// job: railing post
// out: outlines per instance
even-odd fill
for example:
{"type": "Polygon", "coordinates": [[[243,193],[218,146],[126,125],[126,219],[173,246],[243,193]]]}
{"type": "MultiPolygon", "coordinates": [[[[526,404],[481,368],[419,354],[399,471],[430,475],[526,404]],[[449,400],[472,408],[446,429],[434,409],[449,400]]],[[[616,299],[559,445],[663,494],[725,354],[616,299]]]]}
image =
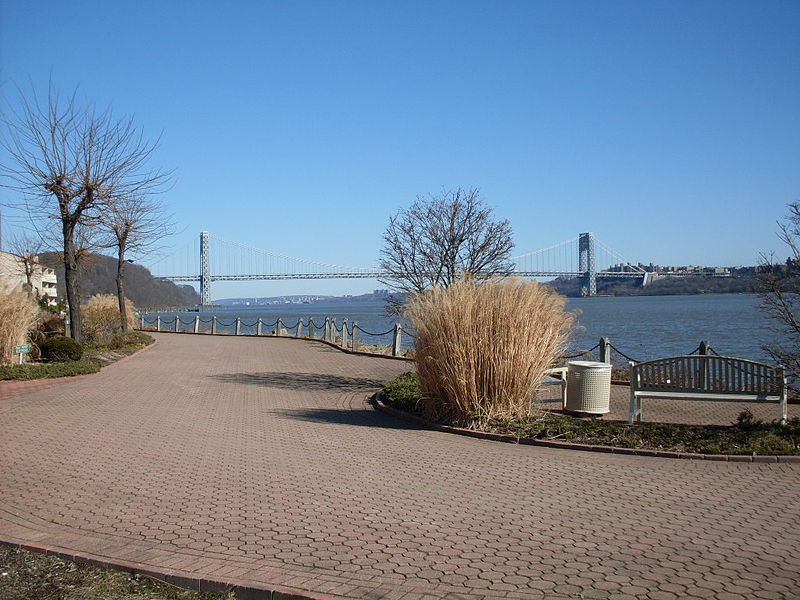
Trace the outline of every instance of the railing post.
{"type": "Polygon", "coordinates": [[[315,325],[314,318],[310,317],[308,325],[308,336],[311,340],[316,338],[315,331],[315,325]]]}
{"type": "Polygon", "coordinates": [[[161,319],[160,315],[157,315],[156,324],[156,329],[159,333],[161,330],[161,319]]]}
{"type": "Polygon", "coordinates": [[[194,334],[199,332],[199,328],[200,320],[199,314],[198,313],[195,317],[193,330],[194,334]]]}
{"type": "Polygon", "coordinates": [[[341,346],[343,349],[347,349],[347,319],[343,317],[342,322],[342,327],[341,346]]]}
{"type": "Polygon", "coordinates": [[[611,348],[610,339],[607,337],[601,337],[599,344],[599,358],[600,362],[607,363],[611,364],[611,348]]]}
{"type": "Polygon", "coordinates": [[[303,325],[303,321],[302,317],[299,317],[295,334],[295,337],[300,337],[301,330],[303,325]]]}
{"type": "Polygon", "coordinates": [[[394,327],[394,335],[392,349],[392,356],[399,356],[401,352],[402,325],[396,323],[394,327]]]}
{"type": "Polygon", "coordinates": [[[211,331],[212,335],[217,333],[216,332],[217,318],[216,315],[212,316],[212,322],[211,331]]]}
{"type": "Polygon", "coordinates": [[[333,316],[330,319],[330,329],[329,327],[330,335],[330,339],[329,341],[333,344],[337,343],[336,342],[336,337],[337,331],[336,324],[336,320],[333,316]]]}
{"type": "Polygon", "coordinates": [[[144,315],[140,315],[140,330],[144,330],[145,321],[144,320],[144,315]]]}
{"type": "MultiPolygon", "coordinates": [[[[710,388],[709,373],[709,361],[705,358],[701,358],[701,367],[699,377],[700,388],[705,390],[710,388]]],[[[701,341],[699,347],[699,355],[704,356],[710,354],[711,348],[711,344],[707,341],[701,341]]]]}
{"type": "Polygon", "coordinates": [[[355,320],[352,325],[352,348],[353,352],[358,352],[359,350],[358,324],[355,320]]]}
{"type": "Polygon", "coordinates": [[[241,318],[237,316],[236,323],[235,335],[240,335],[241,327],[241,318]]]}
{"type": "Polygon", "coordinates": [[[258,318],[257,323],[257,334],[258,336],[262,335],[262,319],[260,318],[258,318]]]}
{"type": "Polygon", "coordinates": [[[179,314],[176,314],[175,317],[175,327],[174,331],[177,332],[179,332],[180,323],[180,319],[179,314]]]}

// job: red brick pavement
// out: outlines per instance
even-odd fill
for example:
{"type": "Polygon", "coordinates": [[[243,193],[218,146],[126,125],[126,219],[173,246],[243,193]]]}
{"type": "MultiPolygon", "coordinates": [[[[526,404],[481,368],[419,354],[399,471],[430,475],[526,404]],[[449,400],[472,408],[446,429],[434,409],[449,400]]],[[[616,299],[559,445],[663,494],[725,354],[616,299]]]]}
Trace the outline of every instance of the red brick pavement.
{"type": "Polygon", "coordinates": [[[392,360],[347,355],[307,340],[160,335],[158,347],[88,379],[3,400],[0,407],[0,538],[55,548],[154,570],[350,598],[698,598],[800,598],[800,503],[800,469],[797,465],[700,462],[588,453],[494,443],[419,429],[372,410],[364,401],[370,391],[408,366],[392,360]]]}

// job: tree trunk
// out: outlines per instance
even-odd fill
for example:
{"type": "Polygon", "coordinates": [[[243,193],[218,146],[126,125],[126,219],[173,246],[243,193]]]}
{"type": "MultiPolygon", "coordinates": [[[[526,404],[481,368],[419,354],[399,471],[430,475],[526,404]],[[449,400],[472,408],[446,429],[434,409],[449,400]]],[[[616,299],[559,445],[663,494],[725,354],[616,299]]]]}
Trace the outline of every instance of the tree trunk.
{"type": "Polygon", "coordinates": [[[121,243],[118,247],[118,263],[116,279],[117,293],[120,316],[120,324],[122,332],[129,332],[128,322],[127,309],[125,300],[124,289],[125,245],[121,243]]]}
{"type": "Polygon", "coordinates": [[[33,277],[33,269],[32,258],[28,256],[23,256],[22,259],[25,272],[28,293],[33,297],[34,296],[33,277]]]}
{"type": "Polygon", "coordinates": [[[78,285],[78,269],[76,251],[74,243],[74,228],[72,224],[68,223],[64,223],[63,227],[64,247],[64,269],[66,298],[68,305],[71,331],[70,335],[78,344],[82,343],[80,296],[78,285]]]}

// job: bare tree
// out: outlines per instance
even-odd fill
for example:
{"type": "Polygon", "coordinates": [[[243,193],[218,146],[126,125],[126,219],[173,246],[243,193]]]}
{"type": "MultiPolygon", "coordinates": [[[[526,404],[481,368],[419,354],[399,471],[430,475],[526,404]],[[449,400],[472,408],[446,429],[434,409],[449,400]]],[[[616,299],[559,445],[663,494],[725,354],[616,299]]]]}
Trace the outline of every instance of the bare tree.
{"type": "Polygon", "coordinates": [[[165,237],[174,233],[172,216],[167,214],[163,205],[154,198],[140,195],[116,199],[102,217],[103,225],[109,232],[117,253],[117,265],[116,284],[120,315],[120,324],[122,331],[128,332],[128,318],[125,298],[124,275],[128,253],[142,255],[157,248],[165,237]]]}
{"type": "Polygon", "coordinates": [[[78,262],[79,249],[76,245],[76,232],[84,227],[88,239],[106,209],[118,199],[141,195],[161,188],[170,175],[162,171],[148,169],[147,164],[158,144],[144,141],[143,135],[130,118],[116,119],[109,110],[98,111],[91,105],[79,105],[74,94],[65,102],[60,100],[58,93],[51,86],[45,105],[34,95],[29,99],[20,94],[20,108],[12,114],[3,116],[6,133],[2,142],[10,159],[8,163],[0,165],[0,173],[10,182],[7,186],[21,193],[28,213],[34,220],[57,219],[60,224],[60,235],[64,261],[66,298],[68,303],[72,337],[81,342],[81,322],[78,262]]]}
{"type": "Polygon", "coordinates": [[[761,308],[773,323],[772,329],[778,335],[775,341],[764,346],[765,351],[776,361],[784,366],[792,373],[795,380],[800,374],[800,203],[796,202],[788,205],[789,213],[779,224],[778,236],[789,250],[789,257],[783,262],[776,263],[774,256],[763,256],[759,267],[758,282],[761,308]]]}
{"type": "Polygon", "coordinates": [[[384,246],[381,252],[381,268],[390,274],[380,281],[402,295],[419,293],[435,285],[446,287],[466,272],[480,278],[509,272],[513,267],[509,257],[513,246],[511,226],[507,220],[494,220],[491,209],[485,206],[479,196],[479,189],[459,189],[444,190],[441,194],[418,198],[410,208],[401,210],[391,218],[383,236],[384,246]]]}
{"type": "Polygon", "coordinates": [[[9,242],[9,248],[12,254],[16,255],[19,259],[19,263],[22,268],[26,281],[25,288],[30,296],[38,299],[38,292],[35,288],[34,283],[34,277],[37,268],[41,269],[38,258],[39,253],[43,251],[45,247],[43,240],[37,235],[26,231],[16,233],[9,242]]]}

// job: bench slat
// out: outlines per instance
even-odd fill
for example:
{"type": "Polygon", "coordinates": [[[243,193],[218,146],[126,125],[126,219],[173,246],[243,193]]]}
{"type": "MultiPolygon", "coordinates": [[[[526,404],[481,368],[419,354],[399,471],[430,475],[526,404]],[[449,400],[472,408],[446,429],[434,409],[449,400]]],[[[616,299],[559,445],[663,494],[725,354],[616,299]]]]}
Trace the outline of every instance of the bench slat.
{"type": "Polygon", "coordinates": [[[735,393],[709,392],[667,392],[656,390],[637,390],[632,393],[638,396],[685,399],[708,399],[738,401],[744,401],[753,400],[766,401],[772,399],[778,400],[781,397],[777,395],[766,395],[735,393]]]}
{"type": "Polygon", "coordinates": [[[631,362],[631,385],[630,422],[643,417],[641,400],[643,396],[677,398],[706,398],[737,401],[750,400],[766,401],[775,400],[780,401],[781,423],[787,420],[785,375],[783,368],[744,359],[711,355],[689,355],[636,363],[631,362]]]}

